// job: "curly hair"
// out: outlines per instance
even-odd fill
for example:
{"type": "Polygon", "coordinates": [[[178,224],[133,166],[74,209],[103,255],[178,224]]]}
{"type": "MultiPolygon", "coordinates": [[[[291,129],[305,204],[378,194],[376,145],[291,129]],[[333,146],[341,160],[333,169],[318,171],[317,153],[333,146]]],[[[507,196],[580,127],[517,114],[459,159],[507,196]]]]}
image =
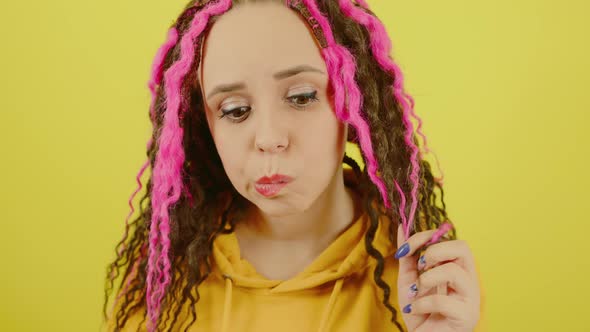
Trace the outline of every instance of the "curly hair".
{"type": "MultiPolygon", "coordinates": [[[[185,330],[198,320],[195,305],[200,298],[198,287],[210,275],[212,246],[217,235],[232,232],[237,222],[242,219],[249,202],[236,191],[225,173],[207,124],[197,74],[201,56],[200,49],[208,30],[218,17],[234,6],[254,2],[271,1],[285,3],[285,0],[193,0],[187,5],[169,30],[167,40],[157,52],[148,85],[152,93],[149,116],[153,126],[152,136],[147,144],[147,159],[136,178],[138,187],[129,200],[131,211],[127,217],[124,236],[116,246],[117,257],[107,268],[103,314],[106,321],[108,303],[116,283],[118,290],[112,308],[118,308],[114,318],[117,330],[121,329],[131,315],[141,312],[148,321],[150,331],[174,328],[183,305],[190,299],[192,309],[192,320],[185,330]],[[134,211],[132,200],[142,188],[141,177],[149,165],[152,169],[144,194],[139,203],[139,216],[128,222],[134,211]]],[[[421,128],[422,122],[414,112],[414,99],[404,91],[402,72],[390,56],[391,43],[384,26],[362,0],[286,0],[286,5],[304,18],[318,42],[329,73],[330,89],[336,116],[342,121],[351,124],[348,141],[359,146],[365,167],[360,167],[355,160],[345,154],[343,161],[353,169],[359,179],[363,205],[371,221],[365,237],[365,246],[368,253],[377,262],[374,274],[375,283],[383,290],[383,304],[392,314],[391,322],[402,332],[395,308],[390,303],[390,286],[383,280],[384,256],[372,245],[381,215],[389,215],[394,222],[402,224],[405,238],[416,232],[435,228],[448,221],[441,178],[434,178],[430,165],[423,157],[429,150],[421,128]],[[423,149],[419,147],[418,136],[422,137],[423,149]],[[412,118],[418,122],[417,130],[413,127],[412,118]],[[437,188],[442,206],[438,206],[437,188]]],[[[391,227],[389,237],[392,243],[396,243],[397,227],[391,227]]],[[[454,227],[448,238],[456,238],[454,227]]]]}

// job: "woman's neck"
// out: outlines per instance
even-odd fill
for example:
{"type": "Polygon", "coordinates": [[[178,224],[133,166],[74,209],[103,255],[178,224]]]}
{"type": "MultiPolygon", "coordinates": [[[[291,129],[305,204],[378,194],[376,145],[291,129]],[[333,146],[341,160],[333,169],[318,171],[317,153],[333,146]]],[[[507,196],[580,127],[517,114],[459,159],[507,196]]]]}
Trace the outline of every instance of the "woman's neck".
{"type": "Polygon", "coordinates": [[[354,192],[344,185],[342,168],[336,173],[329,186],[318,198],[309,209],[299,214],[280,217],[267,216],[254,205],[248,212],[246,219],[237,223],[235,230],[238,240],[242,257],[251,262],[259,272],[267,271],[267,277],[271,274],[280,275],[280,271],[270,272],[270,266],[276,266],[280,270],[281,262],[290,262],[293,267],[298,261],[302,269],[320,254],[341,233],[359,217],[359,209],[355,206],[354,192]]]}

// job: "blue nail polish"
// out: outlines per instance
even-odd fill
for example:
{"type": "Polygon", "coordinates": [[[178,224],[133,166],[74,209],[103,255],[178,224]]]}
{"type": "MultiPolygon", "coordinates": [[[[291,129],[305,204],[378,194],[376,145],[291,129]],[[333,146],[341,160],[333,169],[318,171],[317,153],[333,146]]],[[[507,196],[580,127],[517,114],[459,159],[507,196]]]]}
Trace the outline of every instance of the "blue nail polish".
{"type": "Polygon", "coordinates": [[[419,258],[418,265],[418,269],[421,270],[425,267],[426,263],[424,254],[423,256],[422,254],[419,258]]]}
{"type": "Polygon", "coordinates": [[[403,309],[403,312],[406,313],[410,313],[411,311],[411,304],[406,305],[403,309]]]}
{"type": "Polygon", "coordinates": [[[409,244],[407,243],[405,243],[396,251],[395,256],[396,259],[403,257],[409,253],[410,249],[409,244]]]}
{"type": "Polygon", "coordinates": [[[417,286],[416,284],[412,284],[409,289],[408,294],[407,292],[407,297],[409,300],[415,298],[417,296],[418,290],[417,286]]]}

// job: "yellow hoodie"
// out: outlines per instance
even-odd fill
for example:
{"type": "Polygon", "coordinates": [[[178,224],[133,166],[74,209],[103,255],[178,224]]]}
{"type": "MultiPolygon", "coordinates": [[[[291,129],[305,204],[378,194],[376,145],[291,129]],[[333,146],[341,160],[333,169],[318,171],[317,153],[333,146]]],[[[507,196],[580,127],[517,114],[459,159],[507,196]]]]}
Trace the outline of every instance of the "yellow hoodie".
{"type": "MultiPolygon", "coordinates": [[[[398,331],[391,321],[392,313],[383,306],[383,290],[376,285],[373,276],[377,262],[365,250],[365,236],[370,220],[365,212],[360,217],[339,235],[306,269],[289,280],[270,280],[259,274],[251,264],[240,256],[240,249],[235,233],[218,235],[213,244],[212,273],[199,287],[200,298],[196,305],[197,319],[188,330],[192,332],[210,331],[221,332],[274,332],[331,331],[344,332],[375,331],[398,331]]],[[[389,303],[393,306],[398,314],[396,320],[406,329],[397,300],[397,285],[398,261],[394,258],[395,244],[390,242],[387,234],[391,224],[390,219],[382,215],[372,244],[386,259],[382,278],[390,287],[389,303]]],[[[129,318],[124,331],[146,331],[144,316],[136,315],[129,318]]],[[[192,319],[190,305],[185,305],[176,325],[175,331],[182,331],[192,319]],[[178,322],[186,321],[181,327],[178,322]]],[[[344,168],[344,181],[346,186],[358,192],[354,171],[344,168]]],[[[484,293],[482,288],[481,316],[475,331],[485,332],[484,314],[484,293]]],[[[107,323],[108,331],[113,331],[113,319],[107,323]]],[[[360,202],[355,194],[355,209],[360,209],[360,202]]]]}
{"type": "MultiPolygon", "coordinates": [[[[251,264],[240,256],[240,250],[235,233],[218,235],[213,244],[212,274],[199,287],[200,298],[196,305],[197,319],[188,331],[215,331],[290,332],[315,331],[322,332],[397,331],[396,326],[391,322],[392,314],[383,304],[383,290],[376,285],[373,276],[377,262],[365,250],[365,235],[370,221],[367,214],[362,214],[329,245],[307,268],[288,280],[270,280],[259,274],[251,264]]],[[[386,258],[382,278],[390,287],[389,303],[397,310],[397,320],[406,330],[397,301],[397,284],[398,262],[393,256],[397,247],[388,239],[388,229],[391,225],[390,220],[382,215],[373,243],[374,247],[386,258]]],[[[352,170],[345,169],[344,176],[346,185],[357,191],[352,170]]],[[[129,331],[134,331],[143,317],[132,317],[129,322],[129,331]]],[[[190,311],[185,310],[179,320],[191,321],[190,311]]],[[[183,332],[185,324],[177,330],[183,332]]]]}
{"type": "MultiPolygon", "coordinates": [[[[364,214],[345,230],[304,270],[288,280],[270,280],[260,275],[248,261],[241,259],[238,243],[234,233],[220,235],[214,243],[214,277],[204,288],[201,315],[203,331],[254,331],[258,332],[275,331],[321,331],[355,331],[397,331],[391,320],[391,314],[382,303],[384,291],[375,284],[373,276],[376,262],[366,251],[364,236],[369,224],[369,217],[364,214]]],[[[373,245],[385,256],[385,268],[382,279],[390,285],[391,292],[389,300],[399,313],[397,320],[401,321],[401,313],[397,305],[397,261],[393,257],[395,250],[385,230],[389,223],[383,218],[377,230],[373,245]]],[[[345,170],[345,183],[352,184],[351,171],[345,170]]]]}

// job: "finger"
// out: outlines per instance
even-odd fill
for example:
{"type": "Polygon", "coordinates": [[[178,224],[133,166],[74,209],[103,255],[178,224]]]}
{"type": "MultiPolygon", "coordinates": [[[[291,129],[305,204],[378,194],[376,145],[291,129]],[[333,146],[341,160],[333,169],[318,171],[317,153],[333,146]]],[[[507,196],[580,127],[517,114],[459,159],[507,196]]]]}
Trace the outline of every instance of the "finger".
{"type": "MultiPolygon", "coordinates": [[[[415,282],[418,276],[418,272],[417,268],[416,259],[411,256],[406,256],[398,259],[399,264],[398,271],[398,279],[397,284],[398,290],[402,295],[401,291],[407,290],[410,285],[415,282]]],[[[398,247],[404,243],[403,234],[403,229],[401,224],[400,224],[397,231],[397,239],[398,247]]]]}
{"type": "Polygon", "coordinates": [[[423,289],[423,286],[418,285],[418,281],[417,279],[412,282],[410,286],[407,287],[407,300],[411,300],[418,297],[422,297],[435,294],[444,295],[448,295],[447,285],[441,286],[437,286],[433,288],[427,289],[428,290],[423,289]],[[417,295],[419,290],[421,295],[417,295]]]}
{"type": "Polygon", "coordinates": [[[474,275],[475,269],[475,261],[468,244],[462,240],[451,240],[430,245],[422,254],[418,259],[418,270],[427,270],[443,263],[452,261],[460,266],[467,271],[470,275],[474,275]]]}
{"type": "Polygon", "coordinates": [[[417,268],[416,259],[412,257],[409,253],[411,249],[410,244],[405,245],[403,234],[403,229],[401,224],[398,226],[397,237],[398,250],[396,254],[402,253],[396,257],[399,261],[399,265],[398,280],[403,287],[408,287],[411,283],[415,281],[417,277],[417,268]]]}
{"type": "Polygon", "coordinates": [[[448,287],[454,290],[460,297],[468,297],[471,295],[473,288],[473,282],[467,272],[460,266],[452,262],[440,265],[425,272],[419,276],[417,281],[410,287],[409,291],[413,293],[415,297],[421,297],[425,295],[430,291],[438,286],[448,287]]]}
{"type": "Polygon", "coordinates": [[[429,314],[438,313],[450,319],[461,320],[468,309],[466,302],[454,297],[436,294],[417,299],[403,308],[403,312],[406,314],[414,314],[418,315],[423,314],[429,314]]]}

